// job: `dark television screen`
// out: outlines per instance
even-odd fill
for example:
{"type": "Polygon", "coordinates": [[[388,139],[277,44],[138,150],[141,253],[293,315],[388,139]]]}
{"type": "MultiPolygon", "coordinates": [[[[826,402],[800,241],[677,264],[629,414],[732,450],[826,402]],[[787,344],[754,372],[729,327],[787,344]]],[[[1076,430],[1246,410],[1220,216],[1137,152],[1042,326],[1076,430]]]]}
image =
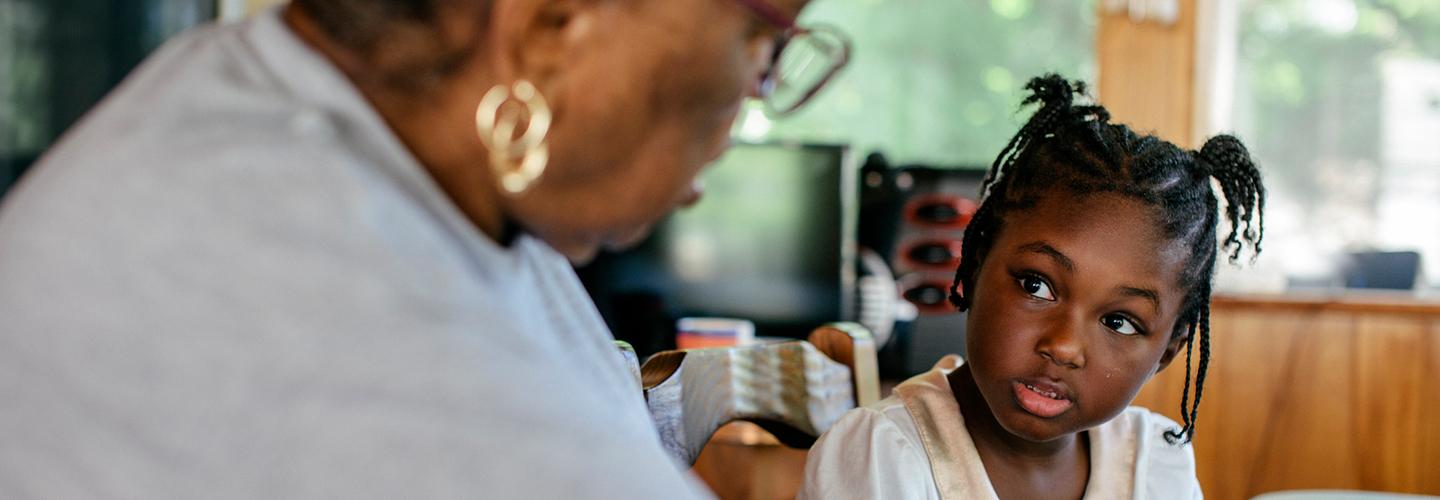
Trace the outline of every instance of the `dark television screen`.
{"type": "Polygon", "coordinates": [[[845,147],[807,145],[738,145],[702,175],[706,194],[699,204],[670,216],[645,243],[631,251],[605,256],[581,273],[619,339],[637,335],[637,327],[664,332],[664,323],[685,316],[719,316],[754,320],[759,335],[800,337],[822,323],[852,318],[854,275],[855,168],[845,147]],[[632,326],[637,315],[659,316],[632,326]]]}

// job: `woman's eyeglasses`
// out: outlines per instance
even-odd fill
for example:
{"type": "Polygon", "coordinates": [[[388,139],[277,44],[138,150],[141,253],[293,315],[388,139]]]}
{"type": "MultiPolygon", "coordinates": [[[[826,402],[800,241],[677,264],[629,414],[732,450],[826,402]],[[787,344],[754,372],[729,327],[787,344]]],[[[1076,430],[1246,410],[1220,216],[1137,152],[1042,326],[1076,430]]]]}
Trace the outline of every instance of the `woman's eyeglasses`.
{"type": "Polygon", "coordinates": [[[765,0],[736,0],[758,17],[781,31],[775,51],[774,58],[761,86],[761,99],[772,114],[784,115],[799,109],[818,93],[848,62],[850,47],[849,39],[839,30],[826,26],[803,27],[797,25],[794,16],[788,15],[765,0]]]}

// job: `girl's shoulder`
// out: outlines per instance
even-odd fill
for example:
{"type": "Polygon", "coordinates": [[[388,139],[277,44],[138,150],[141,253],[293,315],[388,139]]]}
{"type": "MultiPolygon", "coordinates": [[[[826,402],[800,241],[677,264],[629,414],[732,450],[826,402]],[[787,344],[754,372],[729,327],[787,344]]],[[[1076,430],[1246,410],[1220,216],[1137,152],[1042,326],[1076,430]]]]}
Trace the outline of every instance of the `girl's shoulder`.
{"type": "Polygon", "coordinates": [[[853,409],[845,414],[817,441],[808,454],[805,477],[798,498],[802,500],[817,499],[833,500],[914,499],[939,499],[929,461],[914,420],[908,413],[902,399],[892,396],[867,406],[853,409]]]}
{"type": "Polygon", "coordinates": [[[1172,444],[1165,436],[1167,432],[1179,430],[1180,426],[1174,420],[1145,408],[1131,406],[1111,421],[1095,429],[1092,438],[1102,440],[1107,448],[1121,450],[1134,450],[1134,478],[1136,487],[1147,493],[1140,496],[1146,498],[1198,498],[1199,490],[1193,448],[1189,443],[1180,442],[1172,444]]]}
{"type": "Polygon", "coordinates": [[[902,438],[904,443],[914,446],[921,446],[920,437],[913,417],[909,414],[903,400],[893,395],[863,407],[854,408],[843,415],[825,434],[830,435],[865,435],[886,434],[902,438]]]}
{"type": "Polygon", "coordinates": [[[1099,428],[1114,428],[1113,432],[1123,432],[1135,434],[1137,438],[1148,436],[1164,440],[1164,432],[1176,430],[1181,428],[1175,421],[1166,416],[1143,407],[1135,406],[1129,406],[1108,423],[1104,424],[1099,428]]]}
{"type": "Polygon", "coordinates": [[[931,370],[914,376],[898,385],[888,397],[866,406],[853,409],[845,414],[830,428],[816,445],[820,446],[829,438],[833,441],[839,439],[889,434],[896,438],[890,441],[891,445],[924,455],[925,451],[919,428],[935,420],[944,421],[959,415],[958,406],[951,395],[946,375],[963,364],[963,360],[954,354],[943,357],[931,370]]]}

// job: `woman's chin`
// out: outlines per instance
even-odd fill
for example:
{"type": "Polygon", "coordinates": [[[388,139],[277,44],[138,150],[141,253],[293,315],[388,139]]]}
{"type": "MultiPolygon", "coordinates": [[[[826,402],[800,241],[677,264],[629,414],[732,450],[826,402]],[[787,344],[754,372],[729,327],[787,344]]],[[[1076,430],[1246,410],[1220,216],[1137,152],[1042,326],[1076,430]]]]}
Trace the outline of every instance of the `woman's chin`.
{"type": "Polygon", "coordinates": [[[604,242],[603,249],[610,251],[622,251],[635,247],[644,241],[651,234],[653,227],[652,223],[643,225],[619,232],[604,242]]]}
{"type": "Polygon", "coordinates": [[[602,246],[598,240],[588,238],[584,239],[576,238],[555,238],[542,235],[536,235],[550,247],[562,255],[575,266],[582,266],[594,260],[602,246]]]}
{"type": "Polygon", "coordinates": [[[599,246],[590,246],[581,248],[557,249],[563,255],[564,255],[571,264],[577,266],[583,266],[593,261],[598,254],[599,246]]]}
{"type": "Polygon", "coordinates": [[[622,251],[635,247],[646,239],[651,232],[652,225],[645,225],[640,227],[617,232],[604,239],[577,238],[564,241],[547,241],[551,247],[566,257],[572,264],[579,265],[587,264],[595,258],[601,250],[616,252],[622,251]]]}

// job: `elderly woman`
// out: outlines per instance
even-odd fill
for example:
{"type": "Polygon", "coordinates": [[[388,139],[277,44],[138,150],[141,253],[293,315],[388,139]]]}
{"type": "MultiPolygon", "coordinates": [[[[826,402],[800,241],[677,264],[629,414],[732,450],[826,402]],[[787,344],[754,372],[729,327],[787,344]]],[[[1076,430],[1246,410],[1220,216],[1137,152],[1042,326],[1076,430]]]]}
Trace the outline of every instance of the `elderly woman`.
{"type": "Polygon", "coordinates": [[[767,102],[780,112],[801,105],[844,61],[844,46],[793,25],[803,0],[296,0],[242,24],[197,29],[164,46],[47,154],[0,209],[0,498],[687,498],[698,489],[663,453],[635,383],[615,354],[610,336],[567,263],[632,243],[670,210],[698,199],[695,176],[723,151],[742,99],[774,90],[767,102]],[[791,72],[782,63],[800,45],[807,49],[791,72]]]}

